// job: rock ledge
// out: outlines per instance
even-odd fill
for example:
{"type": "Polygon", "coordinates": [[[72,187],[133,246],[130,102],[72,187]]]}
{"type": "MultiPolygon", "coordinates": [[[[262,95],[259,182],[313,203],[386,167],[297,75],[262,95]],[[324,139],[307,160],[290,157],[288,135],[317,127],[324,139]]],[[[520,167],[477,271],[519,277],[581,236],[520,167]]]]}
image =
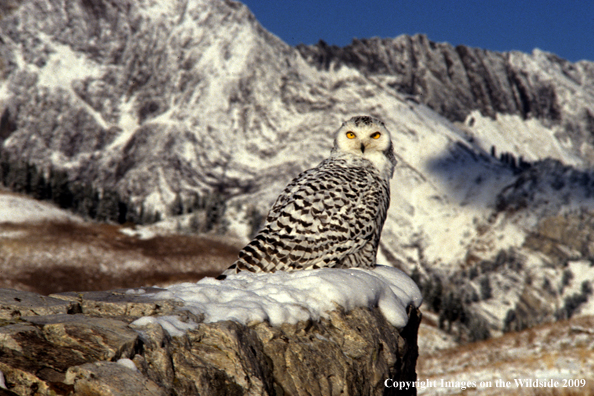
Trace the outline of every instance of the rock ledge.
{"type": "Polygon", "coordinates": [[[377,309],[358,308],[348,312],[338,308],[327,319],[273,327],[266,323],[256,323],[246,326],[230,321],[200,324],[180,337],[172,337],[157,323],[141,327],[130,324],[141,316],[176,315],[187,321],[200,321],[182,308],[178,302],[153,300],[149,295],[160,289],[146,288],[144,294],[129,294],[125,291],[66,293],[47,296],[0,288],[0,371],[4,374],[6,389],[0,388],[0,395],[215,395],[224,394],[241,395],[373,395],[388,394],[394,390],[384,387],[384,380],[411,381],[416,380],[417,339],[420,311],[410,308],[408,325],[400,330],[391,326],[377,309]]]}

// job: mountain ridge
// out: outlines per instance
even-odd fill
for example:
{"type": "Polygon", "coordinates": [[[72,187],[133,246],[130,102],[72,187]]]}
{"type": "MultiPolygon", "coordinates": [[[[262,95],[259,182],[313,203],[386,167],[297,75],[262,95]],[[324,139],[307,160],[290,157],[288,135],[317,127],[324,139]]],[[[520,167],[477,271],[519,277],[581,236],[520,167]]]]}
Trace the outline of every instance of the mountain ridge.
{"type": "MultiPolygon", "coordinates": [[[[330,46],[321,40],[317,45],[308,46],[301,44],[296,47],[309,62],[323,69],[345,65],[355,67],[372,75],[397,75],[400,79],[391,83],[397,91],[412,95],[452,121],[464,122],[472,110],[480,110],[483,115],[494,118],[496,114],[516,114],[526,118],[533,117],[555,121],[561,116],[554,87],[538,80],[538,76],[527,75],[521,67],[531,55],[515,51],[503,53],[460,45],[454,47],[448,43],[431,42],[426,35],[419,34],[412,36],[402,35],[392,39],[355,39],[351,44],[344,47],[330,46]],[[444,95],[444,89],[450,90],[451,95],[444,95]]],[[[538,61],[540,57],[550,62],[550,69],[559,71],[576,84],[589,86],[591,92],[594,76],[592,62],[584,61],[572,63],[553,54],[535,49],[531,57],[538,61]]]]}

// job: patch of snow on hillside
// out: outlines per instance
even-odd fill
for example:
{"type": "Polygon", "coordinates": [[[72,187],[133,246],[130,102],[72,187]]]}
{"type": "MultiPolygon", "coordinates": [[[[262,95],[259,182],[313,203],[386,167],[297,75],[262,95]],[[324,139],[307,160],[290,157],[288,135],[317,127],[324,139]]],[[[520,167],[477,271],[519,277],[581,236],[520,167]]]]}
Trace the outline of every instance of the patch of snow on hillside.
{"type": "Polygon", "coordinates": [[[71,87],[72,82],[76,80],[84,80],[88,78],[99,78],[102,73],[102,67],[78,51],[74,51],[70,46],[58,43],[51,38],[44,34],[40,33],[41,38],[51,50],[51,54],[46,64],[39,69],[39,78],[38,83],[42,86],[50,88],[67,88],[71,87]]]}
{"type": "Polygon", "coordinates": [[[583,286],[584,282],[590,282],[590,287],[594,287],[594,265],[588,260],[580,260],[576,261],[568,261],[567,270],[571,271],[573,277],[563,291],[563,295],[565,299],[582,295],[586,298],[586,301],[579,305],[575,314],[581,316],[594,315],[594,299],[591,293],[584,293],[583,286]]]}
{"type": "Polygon", "coordinates": [[[78,221],[75,216],[48,203],[37,201],[33,199],[22,196],[10,194],[4,194],[0,191],[0,223],[20,223],[29,222],[52,221],[78,221]]]}
{"type": "Polygon", "coordinates": [[[571,153],[571,141],[566,146],[555,136],[556,130],[545,126],[542,122],[534,118],[524,119],[517,115],[497,114],[495,120],[481,115],[480,111],[473,111],[466,119],[465,124],[471,131],[478,143],[485,151],[490,152],[492,146],[496,147],[496,155],[506,152],[510,153],[517,157],[522,156],[525,161],[535,161],[547,158],[557,159],[568,165],[578,165],[582,163],[581,159],[571,153]]]}
{"type": "Polygon", "coordinates": [[[122,228],[119,230],[121,233],[131,237],[135,237],[142,240],[146,240],[154,238],[157,235],[151,227],[145,227],[140,226],[132,228],[122,228]]]}
{"type": "MultiPolygon", "coordinates": [[[[44,66],[39,68],[38,81],[38,85],[52,89],[64,89],[68,91],[72,98],[80,98],[73,90],[73,83],[91,78],[98,79],[102,73],[102,67],[85,56],[80,52],[74,51],[70,46],[57,43],[45,34],[39,34],[42,40],[51,51],[48,61],[44,66]]],[[[83,100],[78,100],[78,103],[83,106],[101,127],[107,129],[109,126],[103,118],[100,113],[83,100]]]]}
{"type": "MultiPolygon", "coordinates": [[[[400,328],[406,325],[408,318],[406,311],[407,306],[411,304],[418,308],[422,302],[422,296],[416,284],[403,272],[395,268],[384,266],[379,266],[371,270],[357,269],[326,269],[290,272],[262,273],[242,272],[236,275],[230,275],[223,282],[210,278],[205,278],[196,283],[184,283],[171,286],[164,291],[154,295],[154,299],[170,299],[185,302],[184,309],[196,315],[204,315],[204,322],[208,323],[229,320],[244,324],[267,321],[275,327],[285,323],[293,324],[310,319],[317,320],[328,317],[328,312],[335,310],[339,306],[349,311],[357,307],[378,307],[390,324],[400,328]]],[[[139,326],[157,322],[172,335],[176,335],[192,326],[174,317],[144,317],[132,323],[139,326]]]]}

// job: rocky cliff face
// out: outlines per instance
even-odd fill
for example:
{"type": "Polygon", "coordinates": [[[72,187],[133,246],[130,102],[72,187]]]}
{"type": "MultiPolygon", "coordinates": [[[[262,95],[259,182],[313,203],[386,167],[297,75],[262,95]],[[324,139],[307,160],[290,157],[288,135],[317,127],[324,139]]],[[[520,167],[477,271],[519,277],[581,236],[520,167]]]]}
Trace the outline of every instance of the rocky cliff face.
{"type": "MultiPolygon", "coordinates": [[[[388,394],[395,389],[384,387],[385,380],[414,381],[417,352],[416,336],[420,318],[418,311],[411,309],[409,324],[400,331],[388,324],[379,311],[358,308],[350,312],[336,311],[327,319],[273,327],[266,323],[257,323],[247,326],[228,321],[202,324],[180,336],[172,336],[157,323],[141,326],[131,324],[136,318],[148,316],[181,315],[182,320],[199,322],[199,318],[180,310],[179,303],[151,299],[150,294],[158,290],[148,288],[142,297],[121,291],[58,294],[49,297],[0,288],[0,369],[5,379],[6,389],[0,388],[0,393],[6,395],[172,395],[232,394],[237,395],[289,395],[305,394],[328,395],[388,394]]],[[[417,394],[412,390],[401,394],[417,394]]]]}
{"type": "MultiPolygon", "coordinates": [[[[309,63],[322,70],[330,70],[342,67],[353,67],[383,86],[408,95],[454,122],[464,122],[471,132],[471,136],[482,141],[482,147],[489,151],[489,145],[498,146],[497,138],[484,136],[483,125],[474,125],[478,115],[495,120],[505,115],[514,115],[524,120],[537,120],[553,132],[552,141],[563,145],[572,154],[589,164],[593,164],[594,107],[592,103],[594,91],[594,63],[586,61],[571,63],[552,54],[536,50],[531,54],[516,52],[503,53],[467,47],[462,45],[455,47],[447,43],[434,43],[422,35],[408,36],[404,35],[393,39],[374,38],[354,41],[346,47],[327,46],[323,41],[314,46],[299,45],[297,49],[309,63]]],[[[506,145],[505,150],[517,156],[526,156],[528,147],[521,147],[521,143],[510,146],[506,145]]],[[[511,125],[504,126],[508,136],[522,133],[511,125]]],[[[539,152],[530,159],[545,159],[550,153],[539,152]]]]}
{"type": "MultiPolygon", "coordinates": [[[[594,130],[594,109],[591,104],[573,95],[585,89],[587,97],[591,97],[594,80],[594,65],[590,62],[571,63],[554,55],[535,50],[532,55],[517,52],[501,53],[463,46],[455,47],[447,43],[433,43],[425,35],[399,36],[394,39],[371,39],[357,40],[345,47],[329,46],[323,42],[313,46],[300,45],[296,48],[311,63],[324,70],[346,66],[355,68],[370,76],[387,79],[386,83],[396,91],[410,95],[452,121],[464,122],[475,109],[485,116],[496,118],[498,114],[518,115],[524,119],[535,118],[549,124],[562,124],[565,130],[571,131],[573,140],[578,138],[592,144],[590,137],[594,130]]],[[[583,149],[576,145],[577,152],[583,149]]]]}

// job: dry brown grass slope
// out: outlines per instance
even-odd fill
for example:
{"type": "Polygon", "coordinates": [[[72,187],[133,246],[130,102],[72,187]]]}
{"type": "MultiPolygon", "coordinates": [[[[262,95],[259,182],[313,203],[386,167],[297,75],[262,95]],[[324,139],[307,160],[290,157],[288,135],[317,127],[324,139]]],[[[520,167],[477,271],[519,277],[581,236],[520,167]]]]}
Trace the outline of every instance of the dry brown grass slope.
{"type": "Polygon", "coordinates": [[[156,285],[160,286],[183,281],[194,282],[205,276],[215,276],[236,259],[239,246],[218,239],[189,235],[170,235],[158,236],[148,239],[141,239],[121,233],[121,226],[106,224],[47,221],[39,223],[0,224],[0,287],[21,289],[46,294],[67,291],[88,291],[156,285]]]}
{"type": "Polygon", "coordinates": [[[574,395],[594,395],[594,316],[582,316],[549,324],[537,326],[520,332],[510,332],[501,337],[425,354],[421,349],[417,368],[418,380],[473,381],[477,383],[481,381],[494,381],[500,379],[514,383],[514,379],[542,379],[549,378],[582,379],[586,380],[585,386],[571,387],[563,387],[562,380],[559,387],[551,388],[519,388],[514,385],[510,387],[465,389],[465,391],[453,389],[432,389],[441,394],[504,395],[557,395],[561,396],[574,395]]]}

